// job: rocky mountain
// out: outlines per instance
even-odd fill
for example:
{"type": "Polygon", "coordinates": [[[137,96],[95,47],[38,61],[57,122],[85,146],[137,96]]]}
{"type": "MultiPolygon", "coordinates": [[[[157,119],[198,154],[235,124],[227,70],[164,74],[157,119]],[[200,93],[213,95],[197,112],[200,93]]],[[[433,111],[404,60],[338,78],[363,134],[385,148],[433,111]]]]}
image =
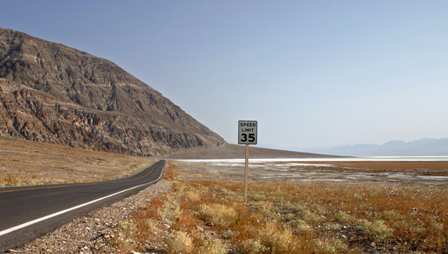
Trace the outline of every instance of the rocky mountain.
{"type": "Polygon", "coordinates": [[[215,146],[226,143],[221,137],[197,121],[168,99],[112,62],[66,46],[36,38],[20,32],[0,28],[0,136],[13,136],[35,141],[41,141],[109,151],[143,155],[154,155],[163,154],[174,150],[198,147],[215,146]]]}
{"type": "Polygon", "coordinates": [[[432,138],[425,138],[407,142],[398,140],[390,141],[380,145],[372,144],[363,144],[344,146],[318,150],[318,152],[326,152],[340,155],[377,156],[444,156],[448,155],[448,138],[442,138],[438,139],[432,138]]]}

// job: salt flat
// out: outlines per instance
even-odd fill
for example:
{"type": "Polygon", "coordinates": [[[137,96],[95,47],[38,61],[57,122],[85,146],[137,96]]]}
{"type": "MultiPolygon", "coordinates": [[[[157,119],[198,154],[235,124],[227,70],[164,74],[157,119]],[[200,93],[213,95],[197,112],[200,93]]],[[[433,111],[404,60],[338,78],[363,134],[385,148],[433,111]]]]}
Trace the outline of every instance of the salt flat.
{"type": "MultiPolygon", "coordinates": [[[[416,162],[425,161],[429,162],[438,161],[448,161],[448,156],[372,156],[368,157],[333,157],[311,158],[256,158],[250,159],[250,162],[255,163],[278,162],[321,162],[325,161],[336,162],[343,162],[366,161],[398,161],[396,162],[405,161],[416,162]]],[[[237,163],[244,163],[244,159],[243,158],[239,159],[178,159],[175,161],[188,162],[193,162],[230,163],[232,162],[237,163]]]]}
{"type": "MultiPolygon", "coordinates": [[[[251,178],[254,180],[263,180],[278,179],[300,181],[331,181],[364,182],[418,183],[429,184],[448,184],[448,157],[444,156],[394,156],[380,157],[329,158],[258,158],[250,159],[251,178]]],[[[190,159],[186,160],[175,160],[175,163],[182,166],[178,168],[189,168],[191,172],[209,178],[217,177],[240,178],[244,167],[244,159],[190,159]]]]}

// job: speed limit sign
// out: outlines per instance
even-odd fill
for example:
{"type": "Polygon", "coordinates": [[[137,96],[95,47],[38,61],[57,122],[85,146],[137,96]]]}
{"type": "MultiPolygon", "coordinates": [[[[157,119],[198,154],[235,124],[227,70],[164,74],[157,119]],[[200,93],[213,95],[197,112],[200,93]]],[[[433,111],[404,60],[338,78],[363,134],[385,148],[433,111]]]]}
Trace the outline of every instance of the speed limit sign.
{"type": "Polygon", "coordinates": [[[257,121],[249,120],[239,120],[238,123],[238,144],[252,145],[256,145],[257,143],[257,121]]]}
{"type": "Polygon", "coordinates": [[[257,128],[258,124],[257,121],[249,120],[238,120],[238,143],[244,145],[245,145],[245,157],[244,180],[244,201],[247,205],[248,191],[248,186],[249,164],[249,145],[257,145],[257,128]]]}

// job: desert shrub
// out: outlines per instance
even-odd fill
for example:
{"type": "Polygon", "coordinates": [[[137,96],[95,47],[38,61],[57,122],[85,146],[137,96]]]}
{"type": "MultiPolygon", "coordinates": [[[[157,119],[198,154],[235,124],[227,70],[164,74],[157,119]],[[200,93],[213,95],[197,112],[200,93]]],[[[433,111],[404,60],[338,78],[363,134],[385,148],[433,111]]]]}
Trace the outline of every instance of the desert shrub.
{"type": "Polygon", "coordinates": [[[222,234],[222,238],[225,239],[231,239],[235,234],[235,232],[230,229],[226,229],[228,230],[224,230],[224,232],[222,234]]]}
{"type": "Polygon", "coordinates": [[[309,210],[304,210],[303,217],[304,220],[308,222],[313,224],[317,224],[322,222],[326,219],[325,217],[313,212],[309,210]]]}
{"type": "Polygon", "coordinates": [[[235,209],[222,204],[218,204],[214,203],[215,204],[201,204],[199,208],[199,212],[200,218],[206,222],[210,223],[214,225],[224,226],[228,226],[234,223],[238,218],[238,214],[235,209]]]}
{"type": "Polygon", "coordinates": [[[278,215],[278,214],[274,208],[274,204],[273,203],[268,201],[265,202],[259,201],[255,202],[251,202],[251,206],[255,207],[256,209],[268,219],[272,219],[271,220],[275,219],[278,215]]]}
{"type": "Polygon", "coordinates": [[[255,254],[264,253],[268,251],[269,249],[265,246],[262,243],[259,239],[248,239],[244,241],[243,240],[241,247],[241,252],[249,254],[255,254]]]}
{"type": "Polygon", "coordinates": [[[267,223],[264,228],[264,230],[260,233],[260,237],[262,241],[263,245],[267,246],[271,251],[273,253],[289,253],[295,249],[295,245],[297,242],[292,232],[288,229],[283,229],[274,223],[267,223]]]}
{"type": "Polygon", "coordinates": [[[348,247],[345,243],[338,239],[326,239],[322,240],[318,239],[315,242],[316,249],[323,253],[333,254],[340,253],[347,253],[348,251],[348,247]]]}
{"type": "Polygon", "coordinates": [[[285,202],[282,206],[278,206],[277,209],[276,209],[278,213],[283,214],[283,218],[287,220],[301,219],[309,223],[313,224],[317,224],[325,220],[325,217],[314,212],[308,207],[303,204],[299,202],[285,202]]]}
{"type": "Polygon", "coordinates": [[[159,224],[157,220],[151,219],[145,219],[143,222],[146,226],[148,230],[148,231],[153,232],[157,231],[159,227],[159,224]]]}
{"type": "Polygon", "coordinates": [[[441,223],[436,222],[432,222],[431,225],[430,225],[433,230],[437,232],[444,232],[444,225],[441,223]]]}
{"type": "Polygon", "coordinates": [[[170,253],[191,253],[193,250],[193,242],[192,238],[188,235],[188,233],[180,231],[175,231],[171,233],[166,241],[170,253]]]}
{"type": "Polygon", "coordinates": [[[137,229],[137,228],[133,220],[124,220],[120,222],[119,221],[118,228],[118,236],[115,240],[118,249],[119,249],[124,252],[131,250],[134,246],[134,239],[137,229]]]}
{"type": "Polygon", "coordinates": [[[197,251],[198,254],[226,254],[228,251],[226,246],[222,241],[218,239],[213,239],[215,240],[208,240],[203,243],[199,248],[197,251]]]}
{"type": "Polygon", "coordinates": [[[392,236],[393,230],[386,225],[385,225],[383,220],[376,220],[373,222],[371,222],[365,219],[363,219],[359,221],[359,222],[363,230],[364,230],[371,236],[376,240],[383,240],[391,236],[392,236]]]}
{"type": "Polygon", "coordinates": [[[0,178],[0,185],[9,186],[14,186],[18,185],[19,181],[17,178],[9,174],[6,175],[1,177],[0,178]]]}
{"type": "Polygon", "coordinates": [[[392,221],[402,220],[404,219],[402,215],[398,212],[394,210],[388,210],[383,212],[382,217],[386,220],[394,220],[392,221]]]}
{"type": "Polygon", "coordinates": [[[195,191],[190,190],[186,192],[185,192],[184,196],[187,201],[192,202],[197,202],[201,200],[201,196],[200,193],[199,193],[195,191]]]}
{"type": "Polygon", "coordinates": [[[222,196],[228,198],[235,198],[235,196],[241,196],[241,194],[231,190],[227,188],[221,188],[217,189],[214,189],[222,196]]]}
{"type": "Polygon", "coordinates": [[[308,231],[312,230],[312,227],[305,222],[304,220],[298,219],[296,220],[295,220],[291,223],[295,230],[299,233],[306,231],[308,231]]]}
{"type": "Polygon", "coordinates": [[[288,213],[286,214],[285,214],[282,216],[283,220],[287,221],[291,221],[295,220],[297,216],[295,215],[297,214],[292,213],[288,213]]]}
{"type": "Polygon", "coordinates": [[[119,233],[120,232],[127,238],[131,238],[131,237],[136,230],[136,226],[132,220],[122,220],[124,221],[120,221],[118,225],[119,229],[119,233]]]}
{"type": "Polygon", "coordinates": [[[265,201],[266,199],[266,194],[262,192],[257,192],[253,193],[250,193],[250,199],[254,201],[265,201]]]}
{"type": "Polygon", "coordinates": [[[181,212],[181,208],[179,203],[177,202],[176,197],[172,196],[167,196],[168,200],[166,201],[165,205],[161,210],[161,217],[165,218],[167,220],[174,220],[180,216],[181,212]]]}
{"type": "Polygon", "coordinates": [[[338,211],[335,215],[335,219],[339,222],[345,224],[350,224],[354,222],[355,220],[356,219],[352,216],[342,211],[338,211]]]}
{"type": "Polygon", "coordinates": [[[149,239],[153,239],[157,234],[160,230],[159,228],[159,224],[157,220],[150,218],[146,218],[141,217],[137,218],[134,218],[134,222],[136,226],[135,238],[139,241],[145,241],[149,239]]]}
{"type": "Polygon", "coordinates": [[[168,163],[168,165],[165,170],[164,174],[164,178],[167,180],[171,180],[169,181],[176,179],[176,172],[175,174],[176,166],[172,163],[168,163]]]}

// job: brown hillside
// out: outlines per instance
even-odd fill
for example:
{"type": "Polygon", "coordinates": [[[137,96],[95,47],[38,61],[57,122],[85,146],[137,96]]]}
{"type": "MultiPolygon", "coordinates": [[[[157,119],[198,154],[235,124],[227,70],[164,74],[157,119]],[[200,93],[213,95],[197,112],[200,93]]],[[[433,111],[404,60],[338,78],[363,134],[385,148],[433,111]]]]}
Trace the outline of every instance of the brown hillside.
{"type": "Polygon", "coordinates": [[[162,154],[179,149],[216,146],[225,142],[221,137],[197,121],[168,99],[112,62],[63,45],[42,40],[23,33],[0,28],[0,136],[13,136],[35,141],[41,141],[118,152],[146,155],[162,154]]]}

